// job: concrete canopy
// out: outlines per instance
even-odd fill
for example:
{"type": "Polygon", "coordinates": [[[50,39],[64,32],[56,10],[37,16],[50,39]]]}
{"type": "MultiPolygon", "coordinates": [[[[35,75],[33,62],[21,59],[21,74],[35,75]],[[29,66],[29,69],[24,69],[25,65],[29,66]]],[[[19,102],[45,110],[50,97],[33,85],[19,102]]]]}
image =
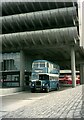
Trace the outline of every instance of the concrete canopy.
{"type": "Polygon", "coordinates": [[[2,17],[2,23],[3,29],[3,33],[10,33],[18,32],[22,31],[20,32],[26,31],[41,30],[45,29],[58,28],[69,27],[74,26],[74,23],[77,18],[76,18],[77,16],[76,7],[70,7],[68,8],[53,9],[49,10],[36,12],[21,14],[18,14],[10,16],[6,16],[2,17]]]}
{"type": "MultiPolygon", "coordinates": [[[[17,2],[11,2],[12,1],[10,0],[10,2],[6,2],[7,1],[5,0],[5,2],[3,2],[2,5],[2,11],[3,9],[2,14],[4,16],[16,14],[27,13],[37,11],[47,10],[52,9],[61,8],[65,7],[69,7],[73,6],[73,4],[72,0],[69,0],[69,2],[65,2],[61,1],[60,2],[56,0],[55,1],[53,0],[49,1],[49,2],[45,0],[46,1],[41,0],[43,1],[39,0],[36,1],[38,2],[33,2],[33,0],[32,1],[30,0],[31,1],[27,0],[28,1],[24,0],[24,2],[18,2],[18,0],[14,0],[17,2]]],[[[74,4],[77,4],[75,1],[74,4]]]]}
{"type": "Polygon", "coordinates": [[[0,36],[2,39],[3,45],[6,49],[6,47],[10,47],[12,49],[18,47],[20,51],[21,47],[22,48],[24,49],[25,47],[40,46],[44,46],[49,45],[49,46],[53,45],[60,44],[60,43],[64,45],[65,44],[75,44],[75,39],[78,39],[77,28],[78,27],[71,27],[67,28],[55,29],[41,30],[37,31],[25,32],[15,33],[9,34],[5,34],[1,36],[0,36]]]}

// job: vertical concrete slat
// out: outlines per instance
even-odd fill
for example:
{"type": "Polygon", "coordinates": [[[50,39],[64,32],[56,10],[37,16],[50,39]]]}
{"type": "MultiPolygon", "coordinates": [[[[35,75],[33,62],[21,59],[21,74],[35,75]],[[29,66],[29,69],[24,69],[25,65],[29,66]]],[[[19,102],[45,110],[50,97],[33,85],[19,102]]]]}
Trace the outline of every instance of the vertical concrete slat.
{"type": "Polygon", "coordinates": [[[32,61],[33,61],[31,57],[27,55],[25,57],[25,70],[29,72],[32,71],[32,61]]]}
{"type": "Polygon", "coordinates": [[[25,72],[24,74],[25,70],[25,58],[24,51],[21,50],[20,53],[20,86],[23,90],[24,86],[24,82],[25,72]]]}
{"type": "MultiPolygon", "coordinates": [[[[25,59],[25,71],[28,72],[28,77],[27,81],[30,82],[31,78],[32,68],[32,61],[33,61],[31,57],[30,55],[29,57],[28,53],[25,57],[26,61],[25,59]]],[[[26,82],[26,81],[25,80],[25,82],[26,82]]],[[[26,85],[26,84],[25,83],[25,85],[26,85]]],[[[28,89],[28,86],[27,87],[28,89]]]]}
{"type": "Polygon", "coordinates": [[[84,65],[82,64],[80,64],[80,83],[81,85],[84,84],[84,65]]]}
{"type": "Polygon", "coordinates": [[[82,77],[83,68],[82,70],[82,65],[80,63],[80,84],[82,85],[83,84],[82,82],[83,78],[82,80],[83,75],[82,77]]]}
{"type": "Polygon", "coordinates": [[[75,51],[73,46],[71,49],[71,64],[72,76],[72,86],[73,88],[76,87],[76,76],[75,63],[75,51]]]}

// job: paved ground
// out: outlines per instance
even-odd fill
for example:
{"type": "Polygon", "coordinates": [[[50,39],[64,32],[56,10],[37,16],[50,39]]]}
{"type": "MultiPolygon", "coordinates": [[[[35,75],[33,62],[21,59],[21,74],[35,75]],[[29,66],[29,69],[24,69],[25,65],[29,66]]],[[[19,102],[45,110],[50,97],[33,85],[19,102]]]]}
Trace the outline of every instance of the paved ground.
{"type": "Polygon", "coordinates": [[[3,114],[3,118],[80,118],[84,119],[84,107],[83,100],[84,102],[83,96],[84,86],[78,86],[75,88],[70,88],[66,90],[56,92],[55,90],[55,92],[51,92],[46,95],[43,96],[38,98],[39,99],[25,100],[26,102],[23,106],[19,108],[12,111],[6,112],[6,114],[3,114]]]}

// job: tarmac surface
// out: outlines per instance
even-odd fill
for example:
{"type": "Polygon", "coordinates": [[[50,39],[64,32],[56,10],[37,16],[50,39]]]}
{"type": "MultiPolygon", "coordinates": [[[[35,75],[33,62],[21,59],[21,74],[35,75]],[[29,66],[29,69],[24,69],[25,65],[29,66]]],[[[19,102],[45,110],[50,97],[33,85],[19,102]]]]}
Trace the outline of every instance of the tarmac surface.
{"type": "MultiPolygon", "coordinates": [[[[20,100],[21,101],[17,103],[9,106],[6,110],[2,108],[2,114],[1,112],[2,116],[0,117],[5,118],[60,118],[58,119],[63,118],[67,119],[72,118],[76,119],[81,118],[83,120],[84,118],[84,91],[83,93],[84,89],[84,85],[81,85],[74,88],[71,88],[57,91],[53,91],[49,93],[43,93],[43,96],[41,92],[40,94],[39,92],[40,96],[35,97],[36,95],[33,97],[28,98],[30,99],[22,99],[22,101],[20,100]],[[21,107],[18,107],[19,106],[21,107]]],[[[33,92],[33,94],[31,92],[32,96],[34,93],[33,92]]],[[[36,94],[38,94],[39,93],[35,93],[36,94]]],[[[3,104],[3,101],[2,102],[3,104]]]]}

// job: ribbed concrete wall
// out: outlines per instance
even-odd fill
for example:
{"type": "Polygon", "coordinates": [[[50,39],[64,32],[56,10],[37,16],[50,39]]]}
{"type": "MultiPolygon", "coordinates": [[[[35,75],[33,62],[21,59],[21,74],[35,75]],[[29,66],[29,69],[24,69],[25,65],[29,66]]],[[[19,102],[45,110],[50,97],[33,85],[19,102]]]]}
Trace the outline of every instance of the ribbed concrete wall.
{"type": "Polygon", "coordinates": [[[48,45],[55,44],[59,43],[58,44],[60,43],[63,44],[67,43],[65,44],[74,44],[74,41],[77,37],[78,39],[77,31],[77,27],[69,27],[69,28],[53,29],[38,31],[27,32],[7,34],[0,36],[0,38],[4,39],[3,40],[3,44],[6,48],[6,46],[14,47],[12,46],[16,47],[19,46],[19,47],[23,46],[22,47],[28,46],[32,45],[30,46],[37,45],[46,45],[50,44],[48,45]]]}
{"type": "Polygon", "coordinates": [[[13,48],[18,47],[23,49],[24,46],[28,47],[30,46],[41,45],[46,46],[44,45],[49,45],[65,44],[70,45],[75,44],[78,39],[78,30],[77,28],[78,24],[76,24],[77,18],[77,3],[73,2],[67,2],[69,3],[63,2],[54,2],[54,5],[53,2],[46,2],[44,3],[39,1],[38,3],[34,2],[28,3],[28,1],[26,5],[26,3],[14,3],[14,5],[13,7],[13,3],[6,3],[6,2],[2,4],[2,16],[3,14],[2,21],[2,28],[3,35],[0,36],[1,39],[3,39],[3,43],[2,41],[3,46],[3,50],[7,50],[10,46],[11,50],[13,50],[13,48]],[[31,5],[31,8],[28,6],[31,5]],[[22,10],[22,6],[23,4],[23,8],[22,10]],[[10,4],[10,6],[8,5],[10,4]],[[15,10],[14,8],[15,6],[15,10]],[[7,16],[4,16],[5,15],[7,16]]]}
{"type": "Polygon", "coordinates": [[[74,22],[77,16],[76,7],[68,7],[70,8],[65,8],[55,9],[47,10],[36,12],[38,11],[30,13],[19,14],[8,16],[3,16],[2,19],[3,33],[9,33],[13,32],[16,33],[14,32],[27,31],[39,30],[54,28],[60,28],[74,26],[74,22]]]}

